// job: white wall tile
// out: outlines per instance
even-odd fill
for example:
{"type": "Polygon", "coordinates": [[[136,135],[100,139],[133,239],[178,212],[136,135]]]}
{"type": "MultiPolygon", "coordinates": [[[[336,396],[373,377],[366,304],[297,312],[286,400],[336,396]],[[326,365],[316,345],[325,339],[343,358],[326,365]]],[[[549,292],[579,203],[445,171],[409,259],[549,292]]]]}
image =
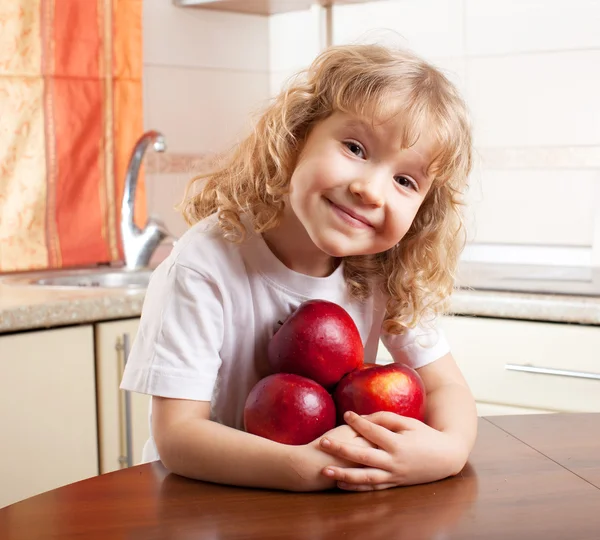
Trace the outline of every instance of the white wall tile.
{"type": "Polygon", "coordinates": [[[580,266],[587,267],[592,264],[592,246],[570,246],[519,244],[489,243],[468,244],[461,254],[461,261],[469,261],[506,264],[527,264],[553,266],[580,266]]]}
{"type": "Polygon", "coordinates": [[[288,70],[286,71],[275,71],[270,73],[269,80],[269,85],[270,95],[273,96],[277,95],[289,82],[290,77],[292,77],[296,74],[296,70],[288,70]]]}
{"type": "Polygon", "coordinates": [[[533,171],[503,170],[499,171],[482,169],[478,184],[473,187],[468,196],[470,212],[474,214],[474,223],[470,224],[470,234],[476,242],[489,243],[538,244],[574,246],[592,246],[596,191],[600,177],[597,171],[567,170],[556,171],[550,170],[533,171]]]}
{"type": "Polygon", "coordinates": [[[499,169],[515,168],[524,169],[547,169],[551,168],[556,170],[563,169],[595,169],[600,171],[600,146],[569,146],[555,147],[531,147],[511,148],[507,147],[495,148],[479,148],[478,151],[482,156],[488,168],[499,169]]]}
{"type": "Polygon", "coordinates": [[[357,40],[389,43],[409,48],[418,54],[428,57],[459,56],[464,53],[463,24],[463,0],[404,0],[400,1],[381,1],[335,6],[333,12],[333,43],[338,44],[353,42],[357,40]]]}
{"type": "Polygon", "coordinates": [[[181,236],[188,227],[180,212],[174,208],[182,201],[186,187],[193,174],[180,173],[182,174],[147,174],[145,179],[147,196],[147,215],[160,217],[164,222],[169,232],[176,237],[181,236]]]}
{"type": "Polygon", "coordinates": [[[265,74],[259,73],[212,70],[171,67],[145,66],[144,83],[146,87],[146,100],[144,104],[144,123],[146,129],[156,129],[163,132],[166,138],[169,151],[185,153],[204,153],[223,150],[243,134],[250,124],[250,115],[264,106],[269,96],[269,79],[265,74]]]}
{"type": "Polygon", "coordinates": [[[170,0],[144,0],[143,17],[144,65],[193,66],[197,67],[218,68],[267,72],[269,68],[269,38],[268,17],[200,9],[175,7],[170,0]]]}
{"type": "Polygon", "coordinates": [[[501,54],[531,51],[539,51],[590,48],[600,48],[600,0],[466,0],[465,23],[467,54],[472,55],[501,54]]]}
{"type": "Polygon", "coordinates": [[[467,64],[467,98],[475,119],[475,142],[480,146],[549,146],[600,145],[600,71],[591,67],[600,65],[600,50],[525,55],[502,57],[470,58],[467,64]]]}
{"type": "Polygon", "coordinates": [[[269,17],[269,40],[270,46],[269,57],[270,71],[285,71],[301,69],[308,66],[318,54],[320,50],[320,34],[321,28],[318,8],[275,15],[269,17]]]}
{"type": "MultiPolygon", "coordinates": [[[[453,84],[455,84],[462,96],[466,99],[466,60],[463,58],[432,58],[429,61],[443,72],[453,84]]],[[[289,82],[290,77],[293,77],[296,73],[295,69],[274,71],[270,73],[270,81],[269,85],[270,91],[270,95],[274,96],[280,92],[289,82]]]]}
{"type": "Polygon", "coordinates": [[[463,97],[463,99],[466,99],[467,86],[466,82],[467,78],[467,64],[466,59],[463,55],[459,57],[434,57],[428,58],[428,61],[442,71],[446,76],[457,88],[463,97]]]}

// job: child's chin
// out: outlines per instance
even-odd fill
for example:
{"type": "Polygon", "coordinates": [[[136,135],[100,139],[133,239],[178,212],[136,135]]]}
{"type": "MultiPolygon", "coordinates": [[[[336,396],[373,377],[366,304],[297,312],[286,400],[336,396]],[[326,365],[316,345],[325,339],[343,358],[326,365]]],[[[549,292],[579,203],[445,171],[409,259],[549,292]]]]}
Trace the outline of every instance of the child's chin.
{"type": "Polygon", "coordinates": [[[322,251],[328,255],[335,258],[340,258],[358,255],[363,254],[357,250],[355,246],[347,245],[346,243],[340,242],[330,241],[332,242],[323,242],[323,245],[319,246],[322,251]]]}
{"type": "Polygon", "coordinates": [[[324,227],[322,230],[315,230],[311,238],[316,247],[329,256],[337,258],[366,255],[375,252],[372,243],[364,241],[364,238],[356,238],[335,229],[329,229],[324,227]]]}

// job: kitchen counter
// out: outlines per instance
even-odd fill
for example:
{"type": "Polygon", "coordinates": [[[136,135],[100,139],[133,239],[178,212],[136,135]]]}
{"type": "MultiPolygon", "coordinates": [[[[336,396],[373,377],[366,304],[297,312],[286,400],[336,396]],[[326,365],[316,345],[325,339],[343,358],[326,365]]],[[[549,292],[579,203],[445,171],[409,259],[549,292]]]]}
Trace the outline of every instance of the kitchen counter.
{"type": "MultiPolygon", "coordinates": [[[[145,290],[135,290],[92,288],[69,289],[7,284],[0,279],[0,333],[28,330],[135,317],[140,316],[145,290]]],[[[454,292],[451,303],[451,314],[468,315],[594,325],[600,325],[600,296],[536,293],[472,289],[462,288],[454,292]]]]}
{"type": "Polygon", "coordinates": [[[0,279],[0,333],[53,327],[135,317],[140,315],[145,294],[144,290],[105,289],[87,288],[74,289],[41,287],[30,285],[5,285],[0,279]]]}
{"type": "Polygon", "coordinates": [[[374,492],[356,493],[334,490],[316,493],[296,493],[232,487],[195,481],[171,474],[158,462],[138,466],[75,483],[25,500],[0,510],[0,534],[4,540],[59,538],[67,540],[73,538],[216,539],[236,538],[279,539],[321,539],[354,538],[423,540],[446,539],[560,539],[597,540],[600,527],[600,467],[597,434],[600,430],[600,414],[521,415],[480,418],[478,437],[467,466],[457,476],[433,483],[374,492]]]}

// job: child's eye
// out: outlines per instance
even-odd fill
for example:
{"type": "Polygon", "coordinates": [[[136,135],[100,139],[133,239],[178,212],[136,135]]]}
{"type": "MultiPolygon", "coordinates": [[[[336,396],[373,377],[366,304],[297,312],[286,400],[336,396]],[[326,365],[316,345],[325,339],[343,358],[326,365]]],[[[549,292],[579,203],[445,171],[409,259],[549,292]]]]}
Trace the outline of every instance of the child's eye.
{"type": "Polygon", "coordinates": [[[395,181],[400,185],[405,188],[417,190],[417,187],[415,182],[409,178],[405,176],[398,176],[394,177],[395,181]]]}
{"type": "Polygon", "coordinates": [[[364,157],[365,153],[362,147],[358,143],[350,141],[348,141],[343,143],[347,146],[346,147],[350,150],[350,152],[359,157],[364,157]]]}

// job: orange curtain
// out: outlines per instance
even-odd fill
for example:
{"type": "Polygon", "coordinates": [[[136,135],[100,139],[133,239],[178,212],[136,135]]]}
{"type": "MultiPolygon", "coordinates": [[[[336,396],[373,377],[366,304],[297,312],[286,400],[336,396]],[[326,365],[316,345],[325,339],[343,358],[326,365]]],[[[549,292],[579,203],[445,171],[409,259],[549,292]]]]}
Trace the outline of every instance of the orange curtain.
{"type": "MultiPolygon", "coordinates": [[[[0,272],[81,266],[122,260],[119,229],[120,209],[126,167],[133,145],[142,132],[142,0],[12,0],[0,3],[0,272]]],[[[138,184],[136,221],[145,222],[144,181],[138,184]]]]}

